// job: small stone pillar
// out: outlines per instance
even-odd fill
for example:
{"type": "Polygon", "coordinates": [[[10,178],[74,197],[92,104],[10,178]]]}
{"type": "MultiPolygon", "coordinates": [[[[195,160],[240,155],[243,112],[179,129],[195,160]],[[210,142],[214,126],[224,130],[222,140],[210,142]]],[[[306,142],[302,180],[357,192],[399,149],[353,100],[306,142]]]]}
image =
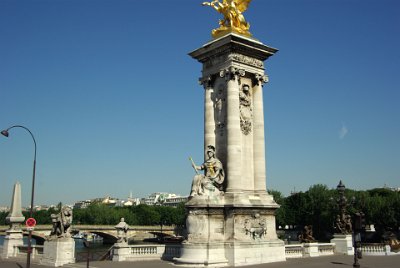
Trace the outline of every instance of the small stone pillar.
{"type": "Polygon", "coordinates": [[[18,246],[23,246],[23,232],[21,228],[21,223],[24,222],[25,218],[22,214],[21,203],[21,187],[18,181],[14,186],[11,208],[10,212],[6,218],[6,220],[9,224],[10,228],[6,231],[6,235],[4,240],[3,249],[1,256],[3,258],[15,257],[18,253],[18,246]]]}
{"type": "Polygon", "coordinates": [[[117,236],[118,238],[117,243],[114,244],[112,261],[126,261],[130,255],[130,248],[128,245],[128,241],[127,232],[129,229],[129,225],[125,222],[124,218],[121,218],[120,223],[119,223],[114,227],[117,231],[117,236]]]}
{"type": "Polygon", "coordinates": [[[354,253],[353,241],[352,236],[351,234],[334,234],[334,238],[330,242],[335,244],[335,253],[347,255],[353,255],[354,253]]]}
{"type": "Polygon", "coordinates": [[[318,243],[305,243],[303,244],[304,252],[304,257],[319,257],[319,252],[318,243]]]}

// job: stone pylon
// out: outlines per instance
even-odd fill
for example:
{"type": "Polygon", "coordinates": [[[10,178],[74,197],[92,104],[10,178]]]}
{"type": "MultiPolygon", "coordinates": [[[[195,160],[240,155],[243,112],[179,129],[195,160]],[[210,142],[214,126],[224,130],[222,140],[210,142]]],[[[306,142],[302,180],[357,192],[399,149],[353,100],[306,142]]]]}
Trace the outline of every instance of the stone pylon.
{"type": "Polygon", "coordinates": [[[207,170],[208,174],[196,176],[193,181],[191,198],[186,204],[188,216],[186,221],[188,236],[183,244],[181,257],[176,259],[177,264],[224,266],[237,266],[281,261],[285,261],[285,250],[283,241],[279,240],[276,233],[275,212],[279,206],[267,192],[266,184],[265,147],[263,98],[263,86],[268,80],[265,70],[264,62],[278,50],[265,45],[256,39],[230,33],[206,44],[189,54],[203,65],[200,81],[204,88],[204,134],[205,162],[201,168],[207,170]],[[217,161],[209,162],[210,152],[208,148],[212,148],[211,156],[215,151],[215,158],[220,161],[219,168],[215,168],[217,161]],[[225,180],[215,187],[213,175],[217,170],[220,174],[219,181],[225,180]],[[220,172],[222,164],[224,172],[220,172]]]}
{"type": "Polygon", "coordinates": [[[5,258],[16,256],[17,252],[17,246],[23,245],[23,232],[21,228],[21,223],[23,223],[25,219],[22,213],[21,198],[21,186],[19,182],[14,184],[14,188],[11,205],[11,209],[6,219],[7,223],[9,223],[10,228],[6,232],[6,236],[4,242],[3,248],[2,257],[5,258]]]}

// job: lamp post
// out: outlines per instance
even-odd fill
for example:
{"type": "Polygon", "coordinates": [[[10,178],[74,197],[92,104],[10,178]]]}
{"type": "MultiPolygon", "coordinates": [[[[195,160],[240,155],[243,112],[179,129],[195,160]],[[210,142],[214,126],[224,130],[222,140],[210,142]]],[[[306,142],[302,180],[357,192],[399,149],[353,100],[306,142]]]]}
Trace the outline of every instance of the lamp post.
{"type": "MultiPolygon", "coordinates": [[[[32,184],[31,197],[30,214],[30,218],[34,217],[33,216],[34,197],[35,183],[36,162],[36,151],[37,147],[36,145],[36,141],[31,131],[27,128],[23,126],[19,125],[14,125],[5,130],[1,131],[1,134],[6,137],[9,137],[9,131],[13,128],[22,128],[29,132],[31,136],[34,143],[34,156],[33,167],[32,184]]],[[[26,268],[30,268],[30,260],[32,249],[31,243],[32,235],[32,228],[30,228],[28,234],[28,246],[27,259],[26,268]]]]}

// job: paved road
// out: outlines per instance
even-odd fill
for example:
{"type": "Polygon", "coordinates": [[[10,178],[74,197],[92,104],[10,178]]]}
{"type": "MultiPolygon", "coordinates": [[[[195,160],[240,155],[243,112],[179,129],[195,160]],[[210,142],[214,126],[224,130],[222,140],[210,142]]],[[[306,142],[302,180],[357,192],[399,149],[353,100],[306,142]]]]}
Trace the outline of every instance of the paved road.
{"type": "MultiPolygon", "coordinates": [[[[334,256],[294,259],[290,259],[285,262],[274,263],[258,265],[245,266],[251,268],[344,268],[353,267],[353,256],[334,255],[334,256]]],[[[94,268],[163,268],[174,267],[174,264],[169,262],[159,261],[125,262],[118,262],[104,261],[102,262],[91,262],[89,267],[94,268]]],[[[400,255],[396,255],[394,256],[365,256],[359,261],[361,268],[396,268],[400,267],[400,255]]],[[[25,268],[25,263],[26,259],[9,259],[5,260],[0,260],[0,268],[25,268]]],[[[75,263],[77,264],[64,265],[63,268],[87,268],[86,263],[75,263]]],[[[31,268],[41,268],[50,267],[39,265],[35,262],[31,264],[31,268]]]]}

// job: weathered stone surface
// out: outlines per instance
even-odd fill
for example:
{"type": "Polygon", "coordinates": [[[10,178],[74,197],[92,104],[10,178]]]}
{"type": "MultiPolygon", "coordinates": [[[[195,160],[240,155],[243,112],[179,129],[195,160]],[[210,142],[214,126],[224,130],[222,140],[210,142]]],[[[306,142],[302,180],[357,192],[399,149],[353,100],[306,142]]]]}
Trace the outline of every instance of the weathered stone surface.
{"type": "Polygon", "coordinates": [[[75,243],[74,239],[70,238],[60,238],[58,239],[45,241],[44,246],[43,256],[41,260],[41,264],[51,266],[57,267],[62,266],[66,264],[75,263],[75,243]]]}
{"type": "Polygon", "coordinates": [[[352,255],[354,254],[354,250],[352,238],[352,235],[350,234],[344,235],[346,234],[334,234],[334,237],[330,242],[335,244],[336,245],[335,250],[336,253],[348,255],[352,255]]]}

